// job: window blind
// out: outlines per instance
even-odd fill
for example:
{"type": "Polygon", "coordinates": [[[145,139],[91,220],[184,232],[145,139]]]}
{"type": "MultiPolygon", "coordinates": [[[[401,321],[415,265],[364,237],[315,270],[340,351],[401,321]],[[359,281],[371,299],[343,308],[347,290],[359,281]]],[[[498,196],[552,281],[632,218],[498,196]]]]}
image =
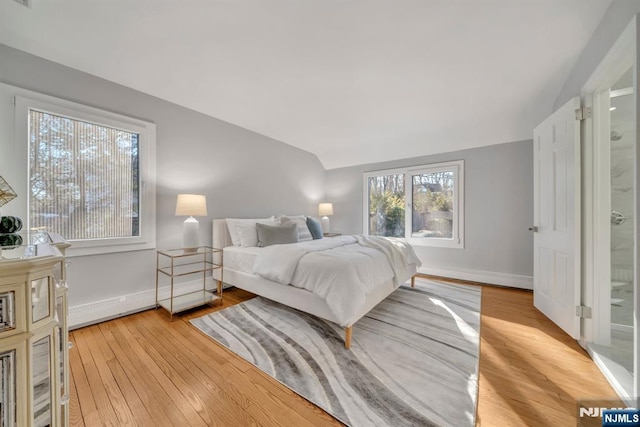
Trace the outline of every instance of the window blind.
{"type": "Polygon", "coordinates": [[[29,110],[29,179],[30,187],[29,210],[29,227],[43,227],[48,231],[59,233],[69,240],[102,239],[139,236],[139,197],[140,191],[138,154],[139,146],[139,134],[123,130],[36,110],[29,110]]]}

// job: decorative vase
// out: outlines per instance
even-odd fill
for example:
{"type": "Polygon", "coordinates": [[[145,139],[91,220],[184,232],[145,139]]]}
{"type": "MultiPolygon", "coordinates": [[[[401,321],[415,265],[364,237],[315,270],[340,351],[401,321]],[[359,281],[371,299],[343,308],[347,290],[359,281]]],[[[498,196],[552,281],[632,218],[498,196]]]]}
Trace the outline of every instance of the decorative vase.
{"type": "Polygon", "coordinates": [[[8,234],[0,234],[0,247],[10,247],[12,248],[21,245],[23,242],[22,236],[18,234],[10,233],[8,234]]]}
{"type": "Polygon", "coordinates": [[[19,217],[11,216],[2,216],[0,219],[0,233],[15,233],[21,230],[22,226],[22,221],[19,217]]]}

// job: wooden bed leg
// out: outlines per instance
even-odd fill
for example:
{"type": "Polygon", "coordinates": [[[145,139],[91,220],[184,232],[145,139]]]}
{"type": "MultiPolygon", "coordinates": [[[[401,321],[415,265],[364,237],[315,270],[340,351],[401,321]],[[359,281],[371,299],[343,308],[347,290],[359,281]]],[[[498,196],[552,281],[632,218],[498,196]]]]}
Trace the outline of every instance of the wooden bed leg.
{"type": "Polygon", "coordinates": [[[415,275],[411,277],[411,287],[414,288],[415,286],[415,275]]]}
{"type": "Polygon", "coordinates": [[[352,330],[352,326],[350,326],[345,328],[345,348],[349,349],[351,345],[352,330]]]}

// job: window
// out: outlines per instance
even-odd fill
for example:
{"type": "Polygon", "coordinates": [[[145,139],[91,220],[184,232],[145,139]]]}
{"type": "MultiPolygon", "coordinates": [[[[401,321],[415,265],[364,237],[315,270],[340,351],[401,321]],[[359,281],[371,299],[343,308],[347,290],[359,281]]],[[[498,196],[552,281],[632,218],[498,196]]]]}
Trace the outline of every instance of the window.
{"type": "Polygon", "coordinates": [[[155,125],[73,103],[42,96],[42,100],[16,97],[16,117],[19,141],[27,141],[26,149],[28,194],[27,224],[29,228],[42,228],[59,234],[72,242],[71,255],[98,253],[151,248],[155,247],[155,196],[152,184],[154,175],[155,125]],[[20,130],[27,131],[25,136],[20,130]]]}
{"type": "Polygon", "coordinates": [[[370,172],[364,174],[364,233],[371,235],[406,238],[418,245],[463,248],[464,244],[463,239],[463,171],[464,161],[452,162],[394,170],[370,172]]]}
{"type": "Polygon", "coordinates": [[[404,174],[400,173],[391,173],[393,174],[375,175],[367,177],[368,197],[368,219],[369,229],[364,231],[369,235],[394,237],[405,237],[405,197],[404,174]]]}

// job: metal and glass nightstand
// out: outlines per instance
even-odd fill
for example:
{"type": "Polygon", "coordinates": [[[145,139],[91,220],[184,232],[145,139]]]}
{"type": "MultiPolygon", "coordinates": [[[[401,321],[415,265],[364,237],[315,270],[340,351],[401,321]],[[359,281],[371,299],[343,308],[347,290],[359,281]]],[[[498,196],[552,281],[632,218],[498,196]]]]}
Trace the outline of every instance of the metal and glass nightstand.
{"type": "Polygon", "coordinates": [[[172,320],[173,314],[196,307],[214,302],[218,300],[222,301],[222,280],[223,250],[206,246],[202,246],[194,250],[174,249],[157,252],[156,287],[156,306],[161,307],[169,311],[172,320]],[[199,275],[202,277],[195,280],[199,283],[193,281],[178,283],[174,282],[176,278],[191,275],[199,275]],[[160,279],[163,275],[169,282],[169,289],[160,288],[160,279]],[[176,287],[181,287],[180,292],[176,292],[176,287]],[[213,282],[217,282],[214,289],[213,282]]]}

